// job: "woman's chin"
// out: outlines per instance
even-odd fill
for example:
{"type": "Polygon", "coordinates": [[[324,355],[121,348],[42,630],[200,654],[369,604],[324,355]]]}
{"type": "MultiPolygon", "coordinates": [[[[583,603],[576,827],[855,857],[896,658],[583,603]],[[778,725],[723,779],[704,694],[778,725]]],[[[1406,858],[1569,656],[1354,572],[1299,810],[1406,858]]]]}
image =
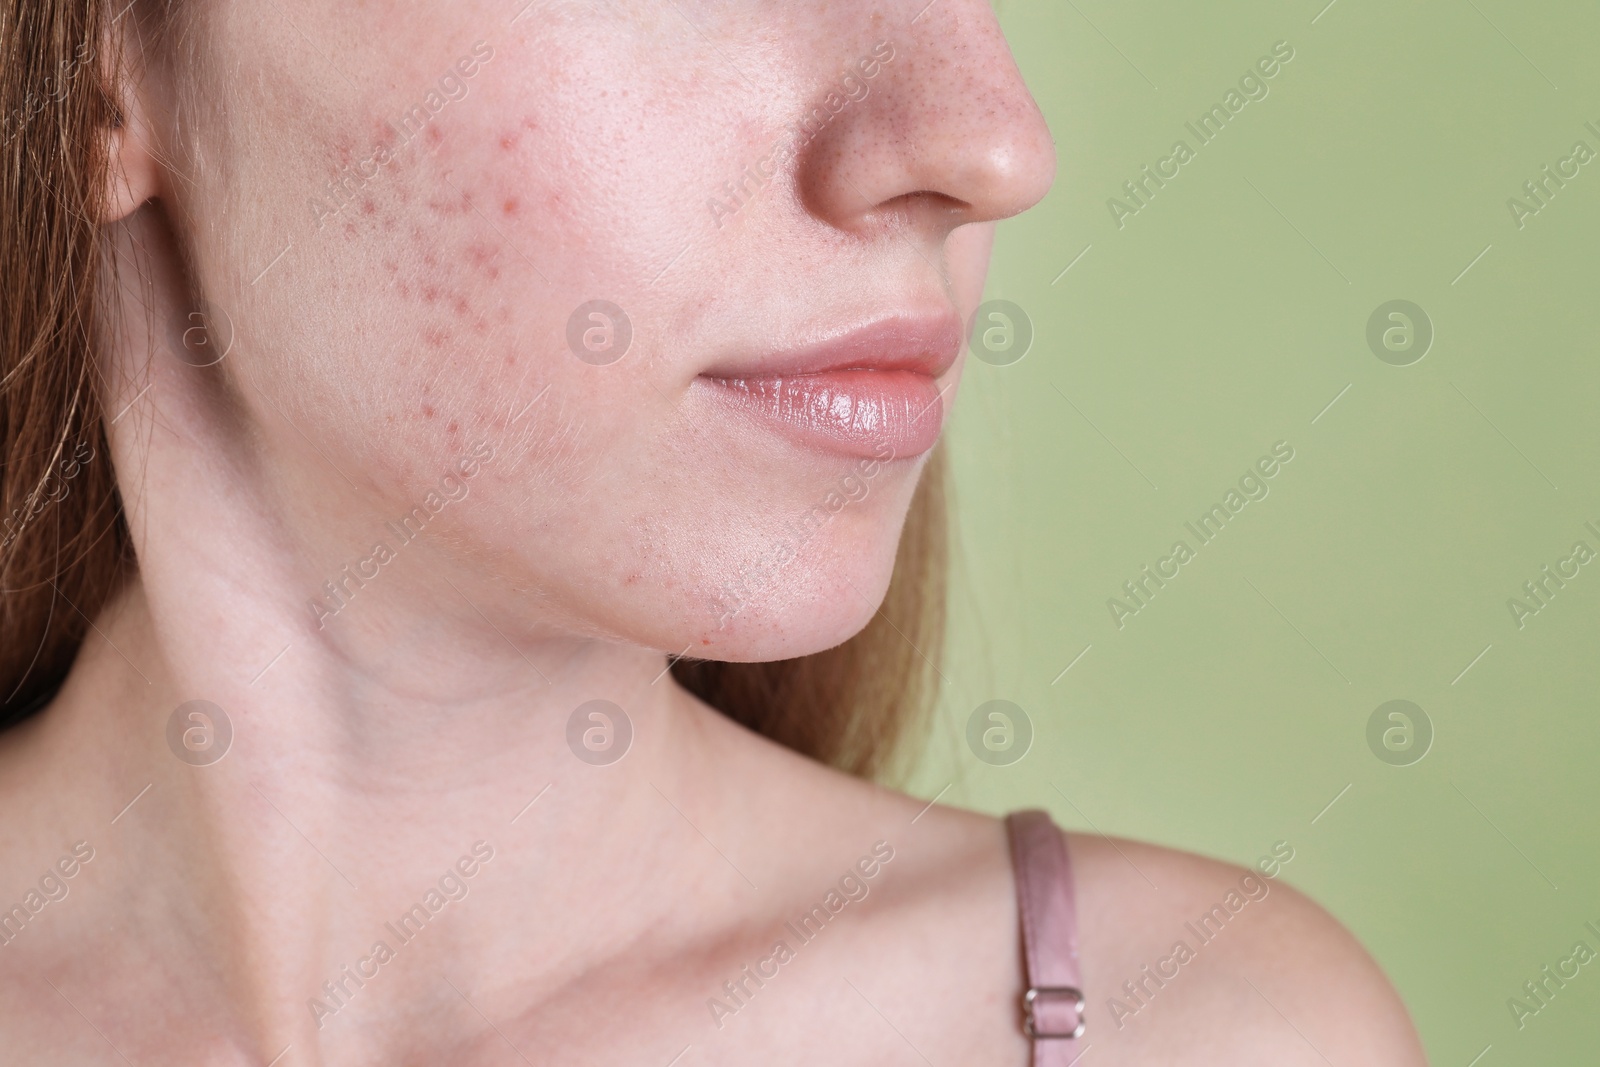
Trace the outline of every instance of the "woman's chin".
{"type": "Polygon", "coordinates": [[[730,662],[764,662],[798,658],[831,649],[849,640],[866,627],[879,609],[888,586],[890,569],[884,566],[879,573],[852,568],[850,573],[831,574],[826,580],[774,589],[740,603],[723,599],[718,605],[718,615],[692,639],[690,657],[730,662]]]}

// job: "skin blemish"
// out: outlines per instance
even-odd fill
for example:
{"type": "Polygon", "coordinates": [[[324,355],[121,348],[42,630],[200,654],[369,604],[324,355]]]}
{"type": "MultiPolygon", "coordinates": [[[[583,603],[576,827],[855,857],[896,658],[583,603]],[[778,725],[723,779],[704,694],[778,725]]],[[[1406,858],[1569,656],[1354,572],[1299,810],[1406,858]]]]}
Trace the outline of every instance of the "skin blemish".
{"type": "Polygon", "coordinates": [[[498,268],[491,265],[498,258],[499,252],[494,246],[483,244],[472,244],[467,247],[466,251],[469,262],[476,271],[486,274],[491,278],[498,278],[498,268]]]}
{"type": "Polygon", "coordinates": [[[432,304],[437,302],[439,298],[439,290],[436,286],[428,285],[423,288],[422,293],[423,300],[427,303],[432,304]]]}
{"type": "Polygon", "coordinates": [[[515,216],[519,208],[519,203],[517,199],[513,198],[506,200],[502,206],[503,213],[507,216],[515,216]]]}
{"type": "Polygon", "coordinates": [[[453,309],[458,317],[466,318],[470,316],[470,306],[464,298],[458,297],[454,300],[453,309]]]}
{"type": "Polygon", "coordinates": [[[365,199],[361,205],[361,213],[368,216],[373,215],[376,211],[376,206],[373,200],[369,199],[365,199]]]}
{"type": "Polygon", "coordinates": [[[431,403],[424,402],[421,408],[422,413],[426,419],[431,419],[435,417],[435,410],[431,403]]]}
{"type": "Polygon", "coordinates": [[[438,327],[429,327],[423,330],[423,338],[428,347],[434,349],[442,349],[447,345],[451,336],[449,332],[438,327]]]}

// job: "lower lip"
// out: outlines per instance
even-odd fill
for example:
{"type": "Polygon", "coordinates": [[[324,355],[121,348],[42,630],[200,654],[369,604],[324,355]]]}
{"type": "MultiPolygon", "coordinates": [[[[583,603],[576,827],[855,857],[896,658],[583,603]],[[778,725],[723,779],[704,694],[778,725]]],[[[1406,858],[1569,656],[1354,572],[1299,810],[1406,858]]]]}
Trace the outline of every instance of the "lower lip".
{"type": "Polygon", "coordinates": [[[931,450],[937,442],[945,416],[941,390],[933,377],[913,371],[857,369],[780,377],[744,379],[706,378],[723,399],[772,426],[802,445],[840,454],[879,459],[916,456],[931,450]]]}

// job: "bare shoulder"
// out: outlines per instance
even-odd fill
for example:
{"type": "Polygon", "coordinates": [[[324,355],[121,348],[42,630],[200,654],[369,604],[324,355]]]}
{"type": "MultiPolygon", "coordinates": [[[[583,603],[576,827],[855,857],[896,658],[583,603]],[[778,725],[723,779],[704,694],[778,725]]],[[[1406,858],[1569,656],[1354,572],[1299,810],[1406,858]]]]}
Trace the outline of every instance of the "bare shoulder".
{"type": "MultiPolygon", "coordinates": [[[[1076,882],[1088,1043],[1096,1064],[1270,1065],[1417,1067],[1427,1061],[1399,996],[1358,941],[1325,911],[1286,883],[1284,867],[1292,870],[1292,850],[1285,844],[1267,874],[1167,848],[1089,835],[1067,834],[1076,882]]],[[[764,917],[807,912],[830,872],[860,861],[872,847],[893,858],[864,865],[859,904],[842,905],[837,938],[805,942],[819,975],[850,975],[837,1007],[862,1013],[863,1030],[849,1033],[853,1046],[871,1053],[842,1058],[839,1049],[806,1049],[831,1062],[861,1062],[905,1053],[904,1042],[923,1054],[938,1049],[952,1062],[1022,1065],[1029,1061],[1019,1017],[1023,983],[1015,884],[1004,823],[988,816],[920,801],[774,752],[740,788],[769,797],[760,810],[804,813],[803,820],[762,821],[761,836],[784,842],[782,870],[766,881],[796,887],[793,897],[763,905],[764,917]],[[878,1031],[886,1044],[860,1046],[865,1034],[878,1031]]],[[[808,1017],[833,994],[821,985],[792,1000],[771,999],[739,1014],[741,1024],[783,1004],[808,1017]]]]}
{"type": "Polygon", "coordinates": [[[1081,943],[1089,1031],[1102,1063],[1224,1063],[1426,1065],[1426,1058],[1408,1014],[1390,983],[1356,938],[1321,907],[1283,881],[1284,866],[1292,862],[1293,846],[1280,841],[1257,868],[1241,868],[1177,850],[1090,835],[1068,834],[1078,886],[1081,943]]]}

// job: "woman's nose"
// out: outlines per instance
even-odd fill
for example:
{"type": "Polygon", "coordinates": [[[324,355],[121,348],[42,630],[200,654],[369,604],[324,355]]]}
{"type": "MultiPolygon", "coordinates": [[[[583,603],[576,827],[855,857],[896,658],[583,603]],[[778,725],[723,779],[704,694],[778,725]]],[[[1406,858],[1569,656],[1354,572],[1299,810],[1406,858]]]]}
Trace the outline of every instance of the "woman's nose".
{"type": "MultiPolygon", "coordinates": [[[[827,107],[826,93],[838,93],[836,66],[818,72],[826,121],[799,154],[797,188],[809,211],[844,231],[860,232],[888,212],[908,213],[940,239],[958,225],[1004,218],[1022,212],[1045,197],[1055,174],[1055,146],[1035,101],[1023,83],[995,17],[984,0],[939,0],[917,15],[925,0],[913,0],[899,29],[885,21],[880,37],[846,68],[855,78],[842,83],[850,92],[836,113],[827,107]]],[[[806,101],[807,115],[818,114],[817,101],[806,101]]]]}

